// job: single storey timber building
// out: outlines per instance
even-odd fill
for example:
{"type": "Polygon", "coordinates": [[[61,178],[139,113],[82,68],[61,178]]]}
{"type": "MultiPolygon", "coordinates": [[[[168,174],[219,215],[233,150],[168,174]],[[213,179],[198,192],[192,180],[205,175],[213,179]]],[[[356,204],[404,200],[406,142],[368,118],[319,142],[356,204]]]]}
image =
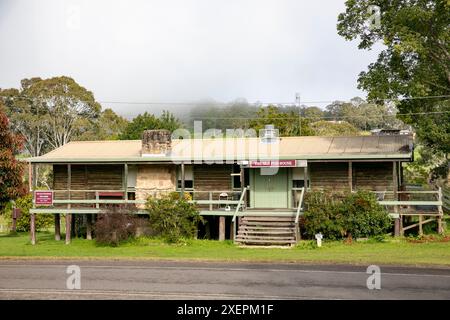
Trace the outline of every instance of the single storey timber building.
{"type": "MultiPolygon", "coordinates": [[[[309,136],[297,137],[280,137],[272,136],[268,127],[266,134],[260,137],[193,139],[172,139],[170,132],[162,130],[148,130],[144,132],[142,140],[118,141],[83,141],[71,142],[42,156],[28,159],[31,176],[33,166],[44,164],[53,165],[53,190],[49,190],[51,202],[40,201],[41,191],[33,191],[36,178],[30,179],[30,189],[33,193],[32,226],[32,243],[36,242],[33,222],[35,214],[50,213],[55,215],[55,237],[59,239],[60,214],[66,214],[66,225],[70,226],[72,214],[88,214],[88,237],[91,237],[91,217],[103,211],[106,205],[134,205],[142,214],[147,197],[175,191],[190,193],[201,214],[208,222],[200,231],[200,236],[222,239],[230,238],[245,244],[292,244],[299,240],[298,219],[302,212],[303,195],[310,189],[354,190],[365,189],[375,191],[386,205],[400,204],[390,202],[399,200],[398,193],[403,182],[402,162],[413,161],[413,137],[409,135],[332,137],[309,136]]],[[[396,216],[397,233],[401,232],[401,220],[396,216]]],[[[66,242],[70,242],[70,231],[66,235],[66,242]]]]}

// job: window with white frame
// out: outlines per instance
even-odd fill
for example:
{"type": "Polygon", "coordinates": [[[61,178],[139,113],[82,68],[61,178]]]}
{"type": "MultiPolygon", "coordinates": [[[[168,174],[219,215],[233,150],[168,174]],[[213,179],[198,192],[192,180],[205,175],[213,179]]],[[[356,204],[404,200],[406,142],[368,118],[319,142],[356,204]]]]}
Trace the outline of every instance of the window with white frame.
{"type": "MultiPolygon", "coordinates": [[[[191,165],[185,165],[184,171],[185,177],[185,189],[192,189],[194,188],[193,183],[193,166],[191,165]]],[[[181,189],[181,184],[182,176],[181,167],[178,167],[177,176],[177,181],[178,179],[177,185],[178,189],[181,189]]]]}
{"type": "MultiPolygon", "coordinates": [[[[305,187],[305,177],[304,172],[305,174],[305,168],[301,167],[294,167],[292,173],[293,173],[292,176],[293,188],[300,188],[305,187]]],[[[309,187],[309,180],[307,176],[307,187],[309,187]]]]}

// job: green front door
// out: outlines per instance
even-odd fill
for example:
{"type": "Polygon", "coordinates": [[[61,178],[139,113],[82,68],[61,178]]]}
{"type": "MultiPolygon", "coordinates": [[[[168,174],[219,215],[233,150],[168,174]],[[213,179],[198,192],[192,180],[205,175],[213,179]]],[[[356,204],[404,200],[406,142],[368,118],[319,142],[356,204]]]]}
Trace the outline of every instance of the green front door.
{"type": "Polygon", "coordinates": [[[252,195],[253,193],[252,206],[255,208],[288,208],[288,176],[286,168],[279,168],[277,174],[273,175],[261,175],[261,169],[253,169],[253,179],[252,195]]]}

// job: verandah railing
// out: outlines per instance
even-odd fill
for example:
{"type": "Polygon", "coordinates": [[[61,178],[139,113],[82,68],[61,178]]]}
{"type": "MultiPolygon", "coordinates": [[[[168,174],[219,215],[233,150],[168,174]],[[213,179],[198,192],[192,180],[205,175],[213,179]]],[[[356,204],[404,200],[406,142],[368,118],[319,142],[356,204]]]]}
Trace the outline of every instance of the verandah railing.
{"type": "MultiPolygon", "coordinates": [[[[141,199],[128,199],[128,197],[123,189],[113,190],[74,190],[41,190],[44,191],[49,191],[53,192],[53,198],[52,205],[47,205],[32,209],[31,213],[63,213],[99,213],[103,205],[134,205],[138,207],[145,205],[146,199],[150,196],[157,197],[174,192],[182,192],[178,190],[174,191],[147,189],[134,189],[141,199]],[[123,199],[113,199],[119,197],[123,199]]],[[[192,190],[185,190],[185,193],[189,193],[193,199],[188,201],[197,205],[207,211],[221,210],[222,211],[230,211],[239,204],[239,198],[242,192],[235,190],[216,190],[212,191],[192,190]]],[[[34,207],[39,206],[35,201],[35,195],[33,190],[33,203],[34,207]]]]}

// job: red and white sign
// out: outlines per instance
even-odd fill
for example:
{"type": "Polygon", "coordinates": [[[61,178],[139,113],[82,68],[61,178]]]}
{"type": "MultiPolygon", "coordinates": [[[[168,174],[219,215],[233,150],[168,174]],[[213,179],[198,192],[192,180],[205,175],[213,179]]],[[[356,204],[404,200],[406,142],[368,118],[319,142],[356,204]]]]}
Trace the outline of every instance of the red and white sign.
{"type": "Polygon", "coordinates": [[[38,205],[53,205],[53,192],[51,191],[35,191],[35,204],[38,205]]]}
{"type": "Polygon", "coordinates": [[[250,161],[249,163],[249,167],[253,168],[268,167],[306,167],[307,165],[306,160],[264,160],[262,161],[250,161]]]}

